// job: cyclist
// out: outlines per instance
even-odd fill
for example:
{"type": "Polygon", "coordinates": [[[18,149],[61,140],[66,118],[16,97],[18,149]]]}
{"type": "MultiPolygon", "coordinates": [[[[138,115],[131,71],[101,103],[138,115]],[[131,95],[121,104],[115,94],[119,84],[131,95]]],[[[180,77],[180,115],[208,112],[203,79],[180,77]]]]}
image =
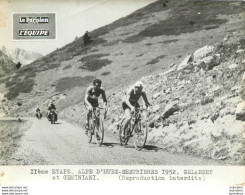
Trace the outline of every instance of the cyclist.
{"type": "MultiPolygon", "coordinates": [[[[125,117],[126,121],[124,128],[126,128],[131,119],[131,113],[135,112],[135,108],[139,108],[140,106],[138,102],[141,96],[142,97],[144,101],[146,107],[150,106],[150,104],[148,101],[146,94],[143,89],[144,87],[143,83],[141,81],[137,81],[134,85],[133,87],[132,87],[126,92],[125,97],[122,104],[123,109],[125,113],[125,117]]],[[[124,132],[123,130],[122,132],[124,132]]],[[[122,136],[124,136],[123,134],[122,136]]]]}
{"type": "MultiPolygon", "coordinates": [[[[89,129],[88,122],[90,117],[92,113],[94,107],[98,107],[99,106],[98,99],[100,96],[101,95],[103,100],[104,106],[105,108],[107,105],[107,101],[105,92],[104,88],[101,87],[102,81],[99,79],[95,79],[93,82],[93,86],[88,87],[86,91],[85,96],[84,102],[85,106],[88,110],[86,124],[85,126],[86,130],[85,134],[89,133],[88,132],[88,127],[89,129]]],[[[97,132],[96,135],[97,139],[101,139],[98,136],[97,132]]]]}

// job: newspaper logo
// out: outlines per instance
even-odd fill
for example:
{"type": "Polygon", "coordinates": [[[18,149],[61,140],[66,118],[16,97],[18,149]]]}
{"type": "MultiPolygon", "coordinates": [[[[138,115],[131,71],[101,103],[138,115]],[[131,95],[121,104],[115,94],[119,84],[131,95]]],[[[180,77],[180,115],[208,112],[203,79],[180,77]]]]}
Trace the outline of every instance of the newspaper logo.
{"type": "Polygon", "coordinates": [[[56,39],[56,17],[55,13],[13,13],[13,39],[16,40],[37,39],[56,39]]]}
{"type": "Polygon", "coordinates": [[[49,30],[19,30],[19,36],[49,36],[49,30]]]}
{"type": "Polygon", "coordinates": [[[19,23],[49,23],[49,17],[20,17],[19,19],[19,23]]]}

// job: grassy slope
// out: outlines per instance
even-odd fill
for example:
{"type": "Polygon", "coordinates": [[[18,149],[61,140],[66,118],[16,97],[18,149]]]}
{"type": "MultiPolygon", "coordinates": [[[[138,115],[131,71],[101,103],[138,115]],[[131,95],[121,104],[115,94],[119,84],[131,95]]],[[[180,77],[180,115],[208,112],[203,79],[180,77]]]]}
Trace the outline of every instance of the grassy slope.
{"type": "Polygon", "coordinates": [[[16,120],[10,120],[8,121],[0,121],[0,151],[1,155],[0,162],[1,165],[8,165],[8,160],[10,160],[12,155],[18,147],[19,142],[24,133],[24,131],[28,129],[30,127],[31,123],[31,122],[24,121],[20,122],[16,120]]]}

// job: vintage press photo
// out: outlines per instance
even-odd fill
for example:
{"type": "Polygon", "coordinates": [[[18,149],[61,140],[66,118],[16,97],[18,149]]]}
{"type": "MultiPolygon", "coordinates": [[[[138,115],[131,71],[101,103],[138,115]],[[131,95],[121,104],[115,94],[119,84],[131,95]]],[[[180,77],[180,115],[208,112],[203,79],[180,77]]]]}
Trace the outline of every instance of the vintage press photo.
{"type": "MultiPolygon", "coordinates": [[[[229,176],[244,177],[245,129],[245,35],[244,31],[245,15],[245,1],[151,0],[109,0],[105,1],[95,0],[50,1],[28,0],[13,1],[2,0],[0,5],[0,119],[1,177],[14,167],[28,176],[35,174],[67,174],[75,180],[73,171],[56,170],[55,166],[73,168],[78,166],[111,168],[123,175],[120,180],[127,180],[127,174],[147,174],[146,168],[153,174],[167,174],[161,167],[177,167],[189,166],[194,169],[185,169],[182,174],[199,176],[212,175],[216,168],[220,174],[223,170],[228,170],[229,176]],[[135,169],[122,170],[130,165],[135,169]]],[[[178,170],[172,169],[173,180],[184,180],[177,176],[178,170]]],[[[105,173],[98,169],[97,174],[105,173]]],[[[230,184],[242,184],[244,181],[230,184]]],[[[222,174],[224,180],[229,178],[222,174]]],[[[131,177],[130,181],[138,179],[131,177]]]]}

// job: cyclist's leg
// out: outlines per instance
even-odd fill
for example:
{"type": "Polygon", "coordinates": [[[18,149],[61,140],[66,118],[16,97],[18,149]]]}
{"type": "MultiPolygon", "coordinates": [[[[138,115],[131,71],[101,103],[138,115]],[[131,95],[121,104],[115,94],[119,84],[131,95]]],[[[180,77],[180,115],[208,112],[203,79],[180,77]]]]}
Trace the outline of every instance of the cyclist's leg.
{"type": "MultiPolygon", "coordinates": [[[[97,140],[100,140],[100,137],[98,133],[100,124],[99,125],[100,121],[98,121],[100,120],[96,121],[97,128],[95,128],[95,132],[97,140]]],[[[93,108],[97,109],[95,110],[96,112],[99,105],[98,102],[95,102],[92,104],[93,108]]]]}
{"type": "Polygon", "coordinates": [[[123,135],[121,136],[125,136],[124,133],[126,129],[130,123],[131,117],[131,111],[128,105],[124,102],[123,101],[124,116],[124,117],[126,121],[124,127],[123,126],[124,130],[122,132],[123,135]]]}
{"type": "Polygon", "coordinates": [[[87,115],[86,122],[86,126],[88,130],[88,128],[89,120],[92,115],[92,111],[88,110],[87,115]]]}
{"type": "MultiPolygon", "coordinates": [[[[135,129],[135,131],[136,131],[140,132],[141,130],[141,126],[142,112],[141,114],[140,117],[141,115],[140,119],[138,119],[137,125],[135,129]]],[[[140,108],[140,104],[137,102],[136,101],[135,108],[139,109],[140,108]]],[[[144,117],[143,119],[145,119],[144,117]]]]}
{"type": "Polygon", "coordinates": [[[89,120],[92,115],[92,113],[89,109],[87,104],[84,102],[84,106],[85,106],[87,110],[87,114],[85,126],[86,132],[84,133],[87,133],[89,128],[89,120]]]}
{"type": "Polygon", "coordinates": [[[135,108],[140,108],[140,106],[138,102],[137,101],[134,105],[135,108]]]}
{"type": "Polygon", "coordinates": [[[128,109],[125,109],[125,116],[126,122],[124,127],[124,131],[123,132],[125,131],[126,127],[130,124],[131,116],[131,112],[130,108],[126,108],[128,109]]]}

